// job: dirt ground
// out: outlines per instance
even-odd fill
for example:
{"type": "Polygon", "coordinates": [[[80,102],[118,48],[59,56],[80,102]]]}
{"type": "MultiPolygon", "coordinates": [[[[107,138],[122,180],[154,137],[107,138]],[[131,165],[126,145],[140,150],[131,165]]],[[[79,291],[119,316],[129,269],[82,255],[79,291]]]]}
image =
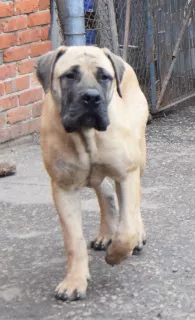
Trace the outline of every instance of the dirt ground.
{"type": "MultiPolygon", "coordinates": [[[[104,262],[104,253],[89,250],[90,268],[92,277],[86,300],[68,303],[54,300],[54,290],[57,284],[63,279],[65,260],[62,235],[51,197],[48,178],[42,164],[40,148],[37,140],[32,137],[23,139],[0,147],[0,153],[16,159],[18,170],[17,175],[0,179],[0,320],[59,320],[63,319],[76,320],[88,319],[93,320],[151,320],[155,319],[178,320],[195,320],[195,160],[195,107],[187,107],[179,109],[175,109],[165,117],[153,121],[147,128],[148,154],[147,168],[143,180],[143,192],[142,209],[148,236],[148,241],[144,251],[141,255],[131,257],[119,266],[111,267],[104,262]]],[[[96,233],[99,219],[97,202],[93,192],[85,189],[82,193],[83,220],[86,239],[89,243],[96,233]]]]}

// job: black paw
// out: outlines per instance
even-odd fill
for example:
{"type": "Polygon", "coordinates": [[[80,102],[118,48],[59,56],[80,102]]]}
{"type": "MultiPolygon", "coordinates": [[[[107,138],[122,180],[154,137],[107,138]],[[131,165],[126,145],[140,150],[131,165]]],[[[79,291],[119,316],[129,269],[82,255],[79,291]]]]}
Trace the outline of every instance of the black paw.
{"type": "Polygon", "coordinates": [[[104,241],[100,241],[96,240],[92,241],[91,240],[90,247],[96,251],[106,251],[107,247],[111,244],[112,240],[110,238],[110,240],[106,242],[104,241]]]}
{"type": "Polygon", "coordinates": [[[134,249],[133,251],[133,255],[139,255],[143,249],[143,248],[146,243],[146,239],[144,239],[143,242],[138,242],[138,243],[134,249]]]}
{"type": "Polygon", "coordinates": [[[66,301],[72,301],[81,300],[85,298],[86,297],[86,293],[84,292],[80,292],[76,289],[70,294],[68,294],[67,291],[65,291],[61,293],[57,291],[55,293],[55,297],[57,300],[66,301]]]}

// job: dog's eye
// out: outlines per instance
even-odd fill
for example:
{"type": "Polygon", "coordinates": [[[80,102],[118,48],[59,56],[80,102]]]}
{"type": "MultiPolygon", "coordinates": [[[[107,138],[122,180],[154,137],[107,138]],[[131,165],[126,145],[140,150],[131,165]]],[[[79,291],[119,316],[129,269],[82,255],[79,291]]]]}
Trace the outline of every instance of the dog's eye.
{"type": "Polygon", "coordinates": [[[74,80],[75,78],[75,74],[73,73],[68,73],[64,75],[65,77],[66,78],[70,80],[74,80]]]}
{"type": "Polygon", "coordinates": [[[110,76],[104,74],[102,75],[101,76],[101,80],[111,80],[110,76]]]}
{"type": "Polygon", "coordinates": [[[100,73],[98,76],[98,79],[101,81],[111,81],[112,79],[113,78],[109,75],[104,73],[100,73]]]}

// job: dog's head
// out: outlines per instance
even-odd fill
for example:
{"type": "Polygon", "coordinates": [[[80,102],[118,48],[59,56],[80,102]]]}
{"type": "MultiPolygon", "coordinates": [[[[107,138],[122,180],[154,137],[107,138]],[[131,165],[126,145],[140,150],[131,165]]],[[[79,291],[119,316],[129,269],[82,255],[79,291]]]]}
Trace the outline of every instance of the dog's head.
{"type": "Polygon", "coordinates": [[[121,58],[113,54],[107,49],[102,49],[95,47],[61,47],[56,50],[48,53],[44,55],[37,60],[36,68],[37,76],[46,94],[49,90],[50,91],[59,108],[61,119],[65,129],[68,132],[74,132],[79,130],[83,127],[94,128],[100,131],[105,131],[109,125],[108,110],[108,106],[112,98],[114,91],[116,87],[119,96],[121,97],[120,84],[124,71],[124,64],[121,58]]]}

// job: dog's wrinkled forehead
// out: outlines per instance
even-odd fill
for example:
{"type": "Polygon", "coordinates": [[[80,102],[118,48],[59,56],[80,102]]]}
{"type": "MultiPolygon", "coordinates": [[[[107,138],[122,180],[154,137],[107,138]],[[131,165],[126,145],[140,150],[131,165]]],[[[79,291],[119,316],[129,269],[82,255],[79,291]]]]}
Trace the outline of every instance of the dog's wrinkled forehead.
{"type": "Polygon", "coordinates": [[[120,86],[123,76],[125,69],[124,61],[118,56],[112,53],[106,48],[101,49],[96,47],[85,47],[87,46],[79,47],[68,47],[62,46],[55,50],[45,54],[38,59],[35,66],[37,78],[42,85],[46,94],[53,84],[53,80],[58,78],[62,75],[67,71],[75,66],[79,66],[82,73],[85,74],[94,75],[98,68],[105,69],[115,81],[118,94],[122,99],[122,96],[120,86]]]}
{"type": "Polygon", "coordinates": [[[98,67],[99,68],[105,69],[110,75],[114,76],[114,72],[112,64],[101,49],[92,47],[83,47],[78,49],[78,47],[69,47],[65,54],[64,54],[60,57],[56,63],[54,70],[54,76],[59,77],[74,66],[75,65],[80,66],[82,71],[85,72],[90,71],[95,73],[98,67]]]}

